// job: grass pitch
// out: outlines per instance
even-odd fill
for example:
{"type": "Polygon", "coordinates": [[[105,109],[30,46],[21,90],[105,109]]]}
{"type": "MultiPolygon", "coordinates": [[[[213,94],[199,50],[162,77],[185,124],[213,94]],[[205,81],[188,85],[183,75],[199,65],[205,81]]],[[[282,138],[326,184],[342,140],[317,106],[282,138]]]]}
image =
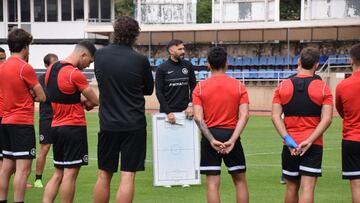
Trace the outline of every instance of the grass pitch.
{"type": "MultiPolygon", "coordinates": [[[[281,140],[275,131],[269,116],[251,116],[247,126],[245,130],[241,136],[245,154],[247,166],[247,177],[250,196],[250,202],[259,203],[270,202],[268,203],[283,202],[283,197],[285,186],[278,183],[281,173],[280,157],[282,146],[281,140]]],[[[341,121],[339,117],[335,117],[331,126],[324,135],[323,177],[319,178],[315,193],[315,202],[319,203],[324,202],[344,203],[351,202],[351,194],[348,181],[341,180],[341,121]]],[[[202,185],[192,186],[189,188],[175,187],[169,188],[157,187],[153,187],[152,146],[151,125],[150,114],[147,114],[148,129],[146,168],[145,172],[139,172],[136,176],[136,188],[134,202],[139,203],[202,203],[206,202],[206,191],[205,176],[202,177],[202,185]]],[[[87,203],[92,202],[92,191],[96,180],[97,172],[97,162],[96,157],[97,144],[98,120],[97,113],[87,113],[89,153],[90,160],[89,165],[81,169],[77,182],[77,188],[74,202],[83,203],[87,203]]],[[[235,198],[234,189],[230,175],[228,175],[225,167],[223,167],[221,178],[221,200],[225,203],[231,203],[235,202],[235,198]]],[[[36,203],[42,200],[43,189],[32,188],[27,190],[25,202],[36,203]]],[[[46,184],[53,172],[52,157],[52,152],[50,151],[43,177],[43,183],[46,184]]],[[[115,202],[115,196],[120,177],[119,173],[115,173],[112,182],[111,198],[110,202],[115,202]]],[[[33,170],[28,182],[34,183],[34,174],[35,162],[33,162],[33,170]]],[[[12,189],[10,188],[8,201],[12,202],[12,189]]],[[[56,202],[59,202],[59,195],[56,202]]]]}

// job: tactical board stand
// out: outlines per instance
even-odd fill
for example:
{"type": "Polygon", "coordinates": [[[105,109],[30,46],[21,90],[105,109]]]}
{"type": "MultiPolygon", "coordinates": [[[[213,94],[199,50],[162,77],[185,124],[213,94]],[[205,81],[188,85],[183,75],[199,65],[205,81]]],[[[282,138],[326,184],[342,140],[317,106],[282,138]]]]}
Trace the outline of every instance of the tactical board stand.
{"type": "Polygon", "coordinates": [[[176,124],[170,124],[167,120],[167,115],[162,113],[152,114],[153,157],[154,177],[154,186],[178,185],[191,184],[200,184],[199,157],[199,131],[194,121],[195,120],[187,120],[184,113],[175,113],[176,120],[176,124]]]}

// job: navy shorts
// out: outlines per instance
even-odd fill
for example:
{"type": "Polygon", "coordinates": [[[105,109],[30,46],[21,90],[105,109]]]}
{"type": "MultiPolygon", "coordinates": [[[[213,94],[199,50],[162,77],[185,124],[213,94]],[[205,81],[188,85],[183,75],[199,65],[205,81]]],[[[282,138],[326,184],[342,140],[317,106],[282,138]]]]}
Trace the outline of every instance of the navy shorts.
{"type": "Polygon", "coordinates": [[[322,175],[321,164],[322,166],[322,161],[323,147],[319,145],[313,144],[306,152],[303,156],[292,156],[288,147],[284,145],[282,153],[282,172],[283,176],[287,179],[294,179],[292,180],[300,179],[301,175],[308,176],[319,177],[322,175]]]}
{"type": "Polygon", "coordinates": [[[15,124],[3,124],[3,133],[4,131],[2,142],[3,140],[3,157],[10,159],[35,159],[36,154],[35,143],[35,131],[33,125],[15,124]]]}
{"type": "Polygon", "coordinates": [[[39,123],[39,138],[40,144],[51,144],[53,143],[51,135],[51,125],[52,119],[47,119],[43,120],[40,120],[39,123]]]}
{"type": "Polygon", "coordinates": [[[121,171],[125,171],[132,172],[141,171],[145,170],[146,146],[146,128],[141,128],[143,129],[137,130],[124,132],[120,132],[100,131],[98,134],[98,147],[97,151],[98,157],[98,168],[105,171],[113,172],[117,172],[119,163],[119,156],[121,152],[121,171]]]}
{"type": "MultiPolygon", "coordinates": [[[[208,140],[202,135],[201,144],[201,151],[200,172],[201,174],[212,175],[221,175],[221,164],[223,159],[228,169],[228,174],[245,173],[246,169],[245,159],[243,149],[239,138],[235,143],[234,147],[230,153],[225,155],[217,153],[215,149],[214,150],[208,140]]],[[[234,129],[217,128],[209,128],[210,131],[216,140],[223,142],[229,140],[233,133],[234,129]]]]}
{"type": "Polygon", "coordinates": [[[360,142],[346,140],[342,140],[342,175],[343,179],[360,179],[360,142]]]}
{"type": "Polygon", "coordinates": [[[53,148],[54,166],[59,169],[66,168],[75,168],[80,167],[84,165],[88,165],[88,152],[87,133],[86,126],[59,126],[57,127],[53,127],[51,132],[53,140],[53,148]]]}

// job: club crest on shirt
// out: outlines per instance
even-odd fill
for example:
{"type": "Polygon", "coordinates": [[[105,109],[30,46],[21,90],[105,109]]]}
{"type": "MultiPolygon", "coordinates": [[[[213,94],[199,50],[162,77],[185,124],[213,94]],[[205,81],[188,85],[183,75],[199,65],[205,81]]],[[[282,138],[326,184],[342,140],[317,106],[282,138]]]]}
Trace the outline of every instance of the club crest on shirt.
{"type": "Polygon", "coordinates": [[[183,74],[188,74],[188,72],[187,68],[183,68],[182,71],[183,74]]]}

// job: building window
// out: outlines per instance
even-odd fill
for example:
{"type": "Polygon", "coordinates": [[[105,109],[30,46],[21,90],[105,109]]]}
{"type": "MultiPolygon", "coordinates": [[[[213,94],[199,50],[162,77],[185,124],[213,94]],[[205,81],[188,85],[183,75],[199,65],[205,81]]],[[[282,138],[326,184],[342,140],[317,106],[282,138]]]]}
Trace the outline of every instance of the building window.
{"type": "Polygon", "coordinates": [[[18,13],[17,10],[17,0],[8,0],[8,21],[11,22],[16,22],[18,21],[17,14],[18,13]]]}
{"type": "Polygon", "coordinates": [[[84,20],[84,1],[82,0],[74,0],[74,19],[75,21],[80,20],[84,20]]]}
{"type": "Polygon", "coordinates": [[[0,22],[4,21],[3,20],[3,0],[0,0],[0,22]]]}
{"type": "Polygon", "coordinates": [[[90,0],[89,3],[90,4],[89,7],[89,17],[92,21],[93,20],[97,21],[99,17],[99,0],[90,0]]]}
{"type": "Polygon", "coordinates": [[[56,22],[57,20],[58,15],[57,12],[57,0],[47,0],[47,21],[50,22],[56,22]]]}
{"type": "Polygon", "coordinates": [[[62,17],[62,21],[70,21],[72,20],[71,13],[71,0],[62,0],[61,3],[62,17]]]}
{"type": "Polygon", "coordinates": [[[45,1],[43,0],[34,0],[34,20],[37,22],[45,22],[45,1]]]}
{"type": "Polygon", "coordinates": [[[21,0],[20,3],[21,1],[20,7],[21,5],[21,21],[24,22],[30,22],[30,1],[28,0],[21,0]]]}
{"type": "Polygon", "coordinates": [[[110,22],[111,20],[111,1],[109,0],[102,0],[101,3],[101,22],[110,22]]]}

